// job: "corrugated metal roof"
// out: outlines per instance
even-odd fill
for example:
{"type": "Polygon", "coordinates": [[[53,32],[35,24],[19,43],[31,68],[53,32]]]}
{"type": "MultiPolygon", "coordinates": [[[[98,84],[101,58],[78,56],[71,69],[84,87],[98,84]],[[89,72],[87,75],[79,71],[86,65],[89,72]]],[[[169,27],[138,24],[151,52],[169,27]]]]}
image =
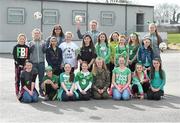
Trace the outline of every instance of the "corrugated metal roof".
{"type": "Polygon", "coordinates": [[[79,3],[86,3],[95,4],[99,4],[114,5],[122,5],[127,6],[125,5],[130,6],[134,6],[143,7],[147,7],[154,8],[154,6],[146,5],[141,5],[130,3],[117,3],[119,4],[115,3],[106,3],[105,0],[30,0],[33,1],[39,1],[54,2],[64,2],[79,3]]]}

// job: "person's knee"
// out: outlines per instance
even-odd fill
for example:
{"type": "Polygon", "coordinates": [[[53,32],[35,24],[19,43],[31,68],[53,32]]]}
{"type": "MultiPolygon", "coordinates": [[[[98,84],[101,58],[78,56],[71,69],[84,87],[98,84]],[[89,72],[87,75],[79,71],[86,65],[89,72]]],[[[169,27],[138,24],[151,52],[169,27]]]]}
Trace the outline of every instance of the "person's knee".
{"type": "Polygon", "coordinates": [[[115,100],[120,100],[121,99],[121,95],[119,91],[117,89],[113,89],[113,94],[112,98],[115,100]]]}
{"type": "Polygon", "coordinates": [[[130,99],[130,95],[128,91],[129,90],[124,90],[123,94],[122,95],[123,100],[129,100],[130,99]]]}
{"type": "Polygon", "coordinates": [[[161,98],[160,94],[156,93],[155,93],[153,97],[154,100],[160,100],[161,98]]]}

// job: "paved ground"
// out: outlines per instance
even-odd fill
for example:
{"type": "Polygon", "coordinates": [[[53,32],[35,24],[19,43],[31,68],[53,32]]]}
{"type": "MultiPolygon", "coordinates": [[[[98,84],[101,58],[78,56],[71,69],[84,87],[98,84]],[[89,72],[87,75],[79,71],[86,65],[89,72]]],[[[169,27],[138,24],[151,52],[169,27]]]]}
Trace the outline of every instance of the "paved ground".
{"type": "Polygon", "coordinates": [[[14,70],[13,61],[9,55],[0,54],[0,79],[1,77],[0,84],[0,123],[5,122],[9,122],[13,123],[15,122],[19,123],[24,122],[47,122],[51,123],[56,122],[109,122],[155,122],[180,122],[180,88],[179,90],[180,84],[180,52],[171,52],[167,52],[162,54],[163,66],[166,72],[167,76],[167,81],[165,89],[165,97],[160,101],[137,100],[123,101],[104,100],[98,101],[97,100],[74,102],[45,102],[41,99],[38,103],[28,104],[23,104],[18,102],[15,97],[14,86],[14,70]]]}

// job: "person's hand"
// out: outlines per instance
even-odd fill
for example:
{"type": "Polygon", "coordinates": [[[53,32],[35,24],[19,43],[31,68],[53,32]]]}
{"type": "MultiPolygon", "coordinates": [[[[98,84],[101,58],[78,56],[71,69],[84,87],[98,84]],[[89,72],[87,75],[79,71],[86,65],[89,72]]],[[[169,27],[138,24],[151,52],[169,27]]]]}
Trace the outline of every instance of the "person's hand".
{"type": "Polygon", "coordinates": [[[69,95],[72,96],[73,96],[73,92],[71,91],[69,91],[69,95]]]}
{"type": "Polygon", "coordinates": [[[132,62],[131,60],[130,60],[128,60],[128,64],[130,64],[131,66],[132,62]]]}
{"type": "Polygon", "coordinates": [[[103,89],[100,90],[101,94],[105,91],[103,89]]]}
{"type": "Polygon", "coordinates": [[[29,91],[29,93],[32,97],[33,95],[33,91],[29,91]]]}
{"type": "Polygon", "coordinates": [[[88,94],[83,90],[80,92],[83,94],[88,94]]]}
{"type": "Polygon", "coordinates": [[[82,64],[82,60],[80,59],[78,60],[80,64],[82,64]]]}

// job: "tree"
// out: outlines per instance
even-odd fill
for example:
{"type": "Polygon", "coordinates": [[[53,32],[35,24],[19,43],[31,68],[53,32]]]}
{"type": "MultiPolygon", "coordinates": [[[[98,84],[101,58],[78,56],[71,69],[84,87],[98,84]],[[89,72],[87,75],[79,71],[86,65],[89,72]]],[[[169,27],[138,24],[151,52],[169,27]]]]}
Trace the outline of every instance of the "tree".
{"type": "Polygon", "coordinates": [[[178,23],[178,18],[180,18],[176,15],[178,15],[177,13],[180,7],[178,5],[174,4],[162,3],[164,4],[160,4],[156,6],[155,7],[154,13],[155,17],[155,20],[158,21],[159,24],[161,24],[161,22],[170,21],[170,23],[178,23]]]}

